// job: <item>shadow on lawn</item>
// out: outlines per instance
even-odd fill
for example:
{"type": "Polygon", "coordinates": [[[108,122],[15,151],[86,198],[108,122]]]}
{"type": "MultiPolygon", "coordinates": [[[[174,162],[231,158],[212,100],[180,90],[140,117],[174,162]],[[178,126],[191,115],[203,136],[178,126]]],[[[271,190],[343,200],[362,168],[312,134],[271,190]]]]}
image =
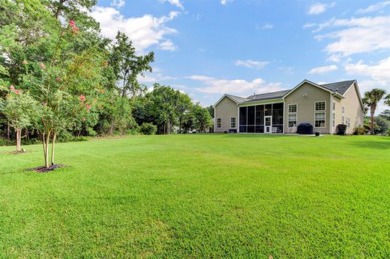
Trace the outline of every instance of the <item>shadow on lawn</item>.
{"type": "Polygon", "coordinates": [[[352,145],[363,148],[378,149],[387,150],[385,149],[390,149],[390,137],[380,137],[381,141],[373,140],[357,141],[350,144],[352,145]]]}

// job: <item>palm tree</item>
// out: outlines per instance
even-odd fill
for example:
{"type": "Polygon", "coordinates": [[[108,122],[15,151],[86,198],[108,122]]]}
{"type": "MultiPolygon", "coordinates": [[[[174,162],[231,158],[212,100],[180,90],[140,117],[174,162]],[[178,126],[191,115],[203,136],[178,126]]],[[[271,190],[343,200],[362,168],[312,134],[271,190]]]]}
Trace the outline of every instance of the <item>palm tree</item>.
{"type": "Polygon", "coordinates": [[[385,104],[389,106],[390,106],[390,94],[389,94],[383,99],[385,100],[385,104]]]}
{"type": "MultiPolygon", "coordinates": [[[[382,89],[376,89],[372,89],[372,90],[364,93],[363,103],[370,109],[370,127],[371,135],[374,135],[374,117],[375,111],[377,107],[378,102],[380,102],[383,97],[386,93],[386,91],[382,89]]],[[[389,97],[388,95],[386,98],[389,97]]]]}

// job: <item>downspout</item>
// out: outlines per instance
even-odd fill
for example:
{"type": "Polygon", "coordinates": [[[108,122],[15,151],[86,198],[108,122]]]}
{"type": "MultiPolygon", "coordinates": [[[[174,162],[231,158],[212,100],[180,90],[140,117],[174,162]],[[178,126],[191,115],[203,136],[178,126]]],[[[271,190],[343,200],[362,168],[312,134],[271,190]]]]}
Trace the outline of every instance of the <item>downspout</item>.
{"type": "Polygon", "coordinates": [[[334,113],[333,108],[333,94],[330,94],[330,98],[329,111],[329,116],[328,114],[329,120],[328,126],[329,128],[329,134],[332,134],[332,136],[334,132],[333,131],[333,111],[334,113]]]}
{"type": "Polygon", "coordinates": [[[239,131],[240,127],[239,125],[240,119],[239,114],[240,116],[239,107],[240,109],[239,104],[237,104],[237,122],[236,120],[237,133],[241,132],[239,131]]]}

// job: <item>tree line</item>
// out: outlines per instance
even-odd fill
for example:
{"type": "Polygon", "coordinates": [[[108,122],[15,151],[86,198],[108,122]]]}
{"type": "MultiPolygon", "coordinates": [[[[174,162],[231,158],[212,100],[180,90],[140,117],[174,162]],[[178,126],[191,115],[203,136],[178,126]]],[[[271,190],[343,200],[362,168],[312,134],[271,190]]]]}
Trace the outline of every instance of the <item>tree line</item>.
{"type": "Polygon", "coordinates": [[[174,132],[184,133],[193,131],[204,132],[208,130],[212,122],[211,115],[208,109],[194,103],[188,95],[165,85],[156,84],[150,91],[136,79],[148,72],[152,72],[153,52],[138,56],[136,51],[127,35],[121,32],[117,33],[114,41],[101,36],[99,24],[88,14],[92,7],[97,4],[97,0],[0,0],[0,133],[2,142],[16,141],[16,151],[21,151],[21,141],[27,139],[42,142],[45,167],[55,164],[55,145],[58,140],[82,136],[90,136],[134,133],[155,134],[168,134],[174,132]]]}

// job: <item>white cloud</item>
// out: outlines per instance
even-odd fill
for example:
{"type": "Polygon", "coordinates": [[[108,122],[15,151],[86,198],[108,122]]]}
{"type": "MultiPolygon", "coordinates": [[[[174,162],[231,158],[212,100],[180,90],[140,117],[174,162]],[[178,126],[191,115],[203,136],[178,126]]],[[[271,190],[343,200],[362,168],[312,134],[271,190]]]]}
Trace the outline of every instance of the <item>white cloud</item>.
{"type": "Polygon", "coordinates": [[[168,2],[172,5],[177,7],[181,9],[185,9],[184,8],[181,2],[179,1],[181,0],[159,0],[162,2],[168,2]]]}
{"type": "Polygon", "coordinates": [[[143,53],[148,47],[155,46],[165,50],[176,50],[175,45],[165,36],[177,33],[175,29],[169,27],[165,24],[177,17],[178,12],[171,12],[168,16],[156,17],[149,15],[145,15],[141,17],[136,17],[126,18],[117,10],[111,7],[101,7],[97,6],[91,11],[91,16],[99,22],[101,26],[101,32],[103,36],[114,39],[118,31],[124,32],[128,35],[137,51],[138,52],[143,53]]]}
{"type": "Polygon", "coordinates": [[[248,68],[252,68],[261,69],[268,64],[270,63],[266,61],[262,61],[244,60],[237,60],[235,64],[238,66],[243,66],[248,68]]]}
{"type": "Polygon", "coordinates": [[[235,0],[222,0],[219,2],[223,5],[227,5],[226,4],[233,1],[235,0]]]}
{"type": "Polygon", "coordinates": [[[273,26],[275,25],[271,24],[268,23],[264,25],[260,28],[264,30],[270,29],[273,29],[275,27],[273,26]]]}
{"type": "Polygon", "coordinates": [[[309,74],[320,74],[329,72],[337,70],[339,68],[335,65],[328,65],[330,66],[326,66],[316,67],[310,70],[309,74]]]}
{"type": "Polygon", "coordinates": [[[357,13],[362,14],[374,12],[378,11],[384,8],[389,5],[390,5],[390,1],[383,1],[385,2],[380,2],[376,4],[371,5],[368,7],[363,9],[359,9],[357,12],[357,13]]]}
{"type": "Polygon", "coordinates": [[[328,8],[336,6],[335,5],[335,3],[328,4],[320,3],[314,3],[309,7],[308,14],[311,15],[318,15],[325,12],[328,8]]]}
{"type": "Polygon", "coordinates": [[[319,35],[314,38],[319,40],[328,39],[334,40],[326,46],[325,50],[329,55],[344,56],[344,57],[360,53],[366,53],[390,49],[390,16],[379,16],[377,17],[368,17],[345,19],[334,19],[320,25],[319,23],[317,31],[327,28],[334,29],[333,32],[323,35],[319,35]]]}
{"type": "Polygon", "coordinates": [[[125,0],[114,0],[111,2],[111,6],[113,6],[119,8],[125,6],[125,0]]]}
{"type": "Polygon", "coordinates": [[[378,63],[374,64],[367,64],[362,61],[361,60],[354,64],[349,63],[345,65],[345,71],[349,74],[351,74],[361,76],[366,76],[372,78],[377,84],[390,87],[390,57],[380,60],[378,63]]]}
{"type": "Polygon", "coordinates": [[[188,78],[200,82],[204,85],[202,87],[198,87],[196,90],[203,93],[214,94],[225,94],[223,93],[235,94],[243,96],[248,96],[254,93],[263,93],[268,92],[277,91],[281,90],[281,83],[266,83],[263,79],[259,78],[254,79],[253,81],[249,81],[240,79],[232,80],[223,79],[219,79],[211,77],[199,75],[195,75],[188,78]]]}

